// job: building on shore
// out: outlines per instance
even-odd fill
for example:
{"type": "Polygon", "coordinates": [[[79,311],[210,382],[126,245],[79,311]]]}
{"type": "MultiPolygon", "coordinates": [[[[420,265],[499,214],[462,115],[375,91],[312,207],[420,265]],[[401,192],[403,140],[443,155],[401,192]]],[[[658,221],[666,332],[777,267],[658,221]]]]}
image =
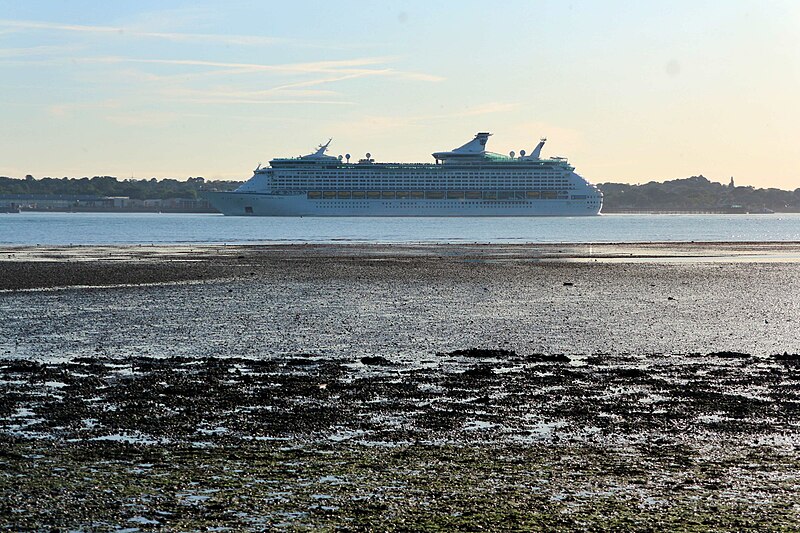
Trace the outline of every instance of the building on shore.
{"type": "Polygon", "coordinates": [[[66,195],[8,194],[2,194],[0,198],[0,212],[37,211],[68,212],[164,212],[187,213],[211,213],[218,212],[204,199],[178,198],[141,200],[118,196],[66,195]]]}

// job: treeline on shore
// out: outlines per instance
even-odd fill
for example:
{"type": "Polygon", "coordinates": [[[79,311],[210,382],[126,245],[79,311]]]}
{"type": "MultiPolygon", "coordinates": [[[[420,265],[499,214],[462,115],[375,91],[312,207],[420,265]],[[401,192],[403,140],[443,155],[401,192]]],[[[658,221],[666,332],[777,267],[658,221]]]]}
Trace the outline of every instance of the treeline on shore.
{"type": "Polygon", "coordinates": [[[77,178],[54,178],[46,177],[37,179],[29,175],[23,179],[0,177],[0,195],[70,195],[126,197],[136,200],[170,199],[174,198],[197,199],[202,189],[230,190],[239,186],[242,182],[230,181],[208,181],[201,177],[191,177],[186,180],[167,178],[159,180],[155,178],[147,179],[126,179],[120,180],[112,176],[101,176],[77,178]]]}
{"type": "Polygon", "coordinates": [[[615,183],[604,183],[598,185],[604,194],[603,212],[645,211],[718,211],[757,210],[762,209],[780,212],[800,212],[800,188],[790,191],[773,188],[755,188],[751,186],[735,186],[733,182],[726,184],[710,181],[702,175],[689,178],[635,185],[615,183]]]}
{"type": "MultiPolygon", "coordinates": [[[[717,211],[740,207],[747,209],[767,209],[779,212],[800,212],[800,188],[790,191],[773,188],[755,188],[751,186],[734,186],[710,181],[701,175],[688,178],[635,185],[609,182],[598,184],[604,194],[603,212],[649,211],[717,211]]],[[[237,181],[208,181],[201,177],[193,177],[183,180],[168,178],[160,179],[120,179],[110,176],[101,176],[77,178],[53,178],[47,177],[38,179],[28,175],[24,179],[0,177],[0,195],[90,195],[116,197],[127,197],[137,200],[179,198],[198,199],[202,190],[232,190],[242,183],[237,181]]]]}

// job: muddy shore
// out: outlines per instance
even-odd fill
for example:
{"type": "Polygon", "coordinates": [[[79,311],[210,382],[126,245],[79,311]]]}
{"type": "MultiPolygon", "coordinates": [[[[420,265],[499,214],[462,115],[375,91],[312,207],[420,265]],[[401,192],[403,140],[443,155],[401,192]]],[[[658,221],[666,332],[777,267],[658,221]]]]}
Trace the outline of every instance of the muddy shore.
{"type": "Polygon", "coordinates": [[[797,244],[703,244],[690,245],[357,246],[13,248],[0,253],[0,529],[31,529],[341,529],[700,530],[796,529],[800,524],[796,490],[800,441],[800,267],[797,244]]]}
{"type": "Polygon", "coordinates": [[[695,243],[640,243],[505,245],[383,245],[377,244],[232,246],[214,245],[192,246],[179,245],[169,246],[0,246],[0,290],[12,290],[53,287],[138,284],[228,278],[253,272],[250,267],[269,267],[299,264],[325,266],[330,261],[346,264],[380,260],[388,262],[452,263],[459,264],[474,262],[516,263],[535,262],[707,262],[800,262],[800,243],[788,242],[760,243],[742,243],[699,242],[695,243]]]}

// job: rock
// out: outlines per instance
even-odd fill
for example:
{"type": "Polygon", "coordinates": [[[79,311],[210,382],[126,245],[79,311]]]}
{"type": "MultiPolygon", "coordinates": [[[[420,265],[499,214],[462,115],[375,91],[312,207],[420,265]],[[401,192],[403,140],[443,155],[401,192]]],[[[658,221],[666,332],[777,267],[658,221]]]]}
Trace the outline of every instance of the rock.
{"type": "Polygon", "coordinates": [[[491,377],[495,375],[494,370],[490,366],[486,365],[477,365],[470,368],[463,372],[464,376],[475,378],[480,378],[491,377]]]}
{"type": "Polygon", "coordinates": [[[394,366],[394,363],[385,358],[381,356],[365,356],[360,359],[361,363],[365,365],[382,366],[394,366]]]}
{"type": "Polygon", "coordinates": [[[800,364],[800,354],[795,353],[790,355],[787,351],[782,354],[776,354],[772,357],[778,361],[782,362],[786,364],[800,364]]]}
{"type": "Polygon", "coordinates": [[[317,354],[309,353],[298,353],[295,358],[288,359],[284,362],[288,366],[306,366],[315,365],[320,362],[315,359],[319,357],[317,354]]]}
{"type": "Polygon", "coordinates": [[[503,349],[490,349],[470,348],[465,350],[457,350],[450,352],[438,352],[437,356],[463,357],[472,358],[502,358],[517,357],[516,351],[503,349]]]}
{"type": "Polygon", "coordinates": [[[621,377],[631,379],[638,379],[650,377],[648,373],[640,369],[636,368],[620,368],[616,373],[621,377]]]}
{"type": "Polygon", "coordinates": [[[563,354],[542,354],[538,353],[526,356],[525,359],[527,362],[536,363],[566,363],[570,362],[569,357],[563,354]]]}
{"type": "Polygon", "coordinates": [[[317,362],[313,360],[309,359],[302,359],[297,358],[293,359],[289,359],[284,363],[288,366],[311,366],[317,364],[317,362]]]}
{"type": "Polygon", "coordinates": [[[727,358],[749,358],[750,354],[738,352],[728,351],[722,351],[718,352],[713,352],[706,355],[712,357],[727,358]]]}

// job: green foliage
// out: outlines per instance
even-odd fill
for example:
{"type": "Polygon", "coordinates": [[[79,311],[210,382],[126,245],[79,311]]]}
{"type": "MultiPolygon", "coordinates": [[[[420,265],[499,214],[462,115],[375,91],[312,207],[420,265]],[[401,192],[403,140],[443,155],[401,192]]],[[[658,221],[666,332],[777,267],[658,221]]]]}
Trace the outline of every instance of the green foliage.
{"type": "Polygon", "coordinates": [[[756,189],[752,187],[734,187],[710,181],[702,175],[662,182],[651,182],[641,185],[606,183],[598,185],[604,194],[604,212],[626,211],[630,210],[643,211],[721,211],[735,209],[738,205],[743,209],[759,209],[764,208],[781,212],[800,211],[800,189],[785,191],[777,189],[756,189]]]}
{"type": "Polygon", "coordinates": [[[201,189],[231,190],[239,186],[241,182],[229,181],[206,181],[202,178],[190,178],[185,181],[168,178],[160,179],[127,179],[120,181],[114,176],[101,176],[77,178],[53,178],[47,177],[39,179],[27,175],[25,179],[18,179],[0,176],[0,194],[70,195],[122,196],[134,199],[157,199],[180,198],[197,199],[201,189]]]}

